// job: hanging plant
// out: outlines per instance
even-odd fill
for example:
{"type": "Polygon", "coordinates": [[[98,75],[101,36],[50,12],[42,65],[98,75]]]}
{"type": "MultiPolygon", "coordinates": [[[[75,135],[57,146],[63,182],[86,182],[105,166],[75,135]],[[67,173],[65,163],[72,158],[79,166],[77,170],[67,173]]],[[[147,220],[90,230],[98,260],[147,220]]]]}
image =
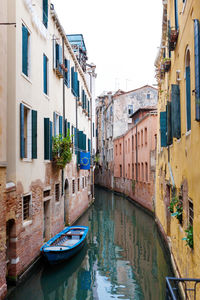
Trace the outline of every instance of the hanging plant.
{"type": "Polygon", "coordinates": [[[193,249],[193,225],[192,227],[191,223],[185,231],[186,233],[186,237],[182,238],[182,240],[185,240],[187,245],[192,249],[193,249]]]}
{"type": "Polygon", "coordinates": [[[72,146],[71,139],[69,134],[68,133],[66,137],[61,136],[63,135],[58,135],[55,137],[53,137],[53,150],[52,148],[53,161],[56,165],[58,167],[61,169],[63,169],[66,165],[66,164],[70,162],[72,158],[72,152],[71,150],[72,146]]]}
{"type": "Polygon", "coordinates": [[[170,206],[168,208],[171,213],[171,216],[175,216],[178,220],[181,225],[182,223],[183,207],[182,201],[180,201],[180,199],[176,196],[175,196],[171,199],[170,206]]]}

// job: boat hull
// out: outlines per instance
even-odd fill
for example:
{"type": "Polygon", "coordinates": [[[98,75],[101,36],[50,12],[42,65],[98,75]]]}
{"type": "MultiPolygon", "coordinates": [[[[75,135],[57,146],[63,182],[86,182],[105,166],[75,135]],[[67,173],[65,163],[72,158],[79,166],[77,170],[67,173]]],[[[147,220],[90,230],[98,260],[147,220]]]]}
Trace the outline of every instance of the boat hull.
{"type": "Polygon", "coordinates": [[[55,264],[68,260],[81,250],[85,243],[88,230],[88,227],[78,226],[79,227],[73,226],[71,226],[61,232],[53,238],[50,240],[43,246],[40,249],[45,258],[47,259],[50,264],[55,264]],[[60,237],[70,235],[75,237],[77,236],[76,231],[76,230],[80,230],[83,234],[80,238],[80,240],[71,238],[63,241],[60,237]],[[72,245],[73,246],[69,246],[70,240],[72,245]],[[59,242],[56,241],[60,239],[61,239],[59,242]],[[62,244],[66,244],[66,246],[64,245],[62,244]]]}

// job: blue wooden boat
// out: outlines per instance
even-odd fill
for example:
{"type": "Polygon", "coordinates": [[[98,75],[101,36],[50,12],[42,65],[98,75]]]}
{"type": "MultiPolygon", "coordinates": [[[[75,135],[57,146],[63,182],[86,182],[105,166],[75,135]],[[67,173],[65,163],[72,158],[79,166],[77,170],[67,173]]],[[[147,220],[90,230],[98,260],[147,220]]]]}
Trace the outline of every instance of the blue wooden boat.
{"type": "Polygon", "coordinates": [[[50,264],[55,264],[66,260],[70,258],[74,255],[79,251],[80,251],[83,246],[85,242],[88,231],[88,227],[86,226],[69,226],[71,227],[67,227],[52,238],[46,243],[42,246],[40,250],[42,253],[46,258],[50,264]]]}

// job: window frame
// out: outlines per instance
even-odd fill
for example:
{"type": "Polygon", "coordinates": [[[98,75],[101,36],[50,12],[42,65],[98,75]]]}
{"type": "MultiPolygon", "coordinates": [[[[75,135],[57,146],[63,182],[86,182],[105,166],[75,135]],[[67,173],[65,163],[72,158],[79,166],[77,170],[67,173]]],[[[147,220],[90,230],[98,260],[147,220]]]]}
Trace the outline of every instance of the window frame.
{"type": "Polygon", "coordinates": [[[30,191],[29,193],[23,194],[22,197],[22,220],[23,224],[26,223],[31,222],[32,220],[32,194],[30,191]],[[24,198],[27,198],[25,197],[30,197],[28,205],[28,218],[24,218],[24,198]]]}

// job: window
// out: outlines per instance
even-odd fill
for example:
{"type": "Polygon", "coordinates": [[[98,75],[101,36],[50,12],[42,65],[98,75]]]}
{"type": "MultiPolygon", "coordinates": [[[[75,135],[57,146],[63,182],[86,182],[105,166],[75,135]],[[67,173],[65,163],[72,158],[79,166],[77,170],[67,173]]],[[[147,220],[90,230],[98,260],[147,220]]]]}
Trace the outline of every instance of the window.
{"type": "Polygon", "coordinates": [[[23,74],[25,74],[28,78],[30,75],[30,62],[29,64],[30,58],[30,34],[27,28],[22,24],[22,70],[23,74]]]}
{"type": "Polygon", "coordinates": [[[145,145],[147,145],[147,128],[145,128],[144,137],[145,141],[145,145]]]}
{"type": "Polygon", "coordinates": [[[134,164],[132,164],[132,181],[135,177],[134,176],[134,164]]]}
{"type": "Polygon", "coordinates": [[[118,155],[117,150],[117,144],[115,147],[116,157],[118,155]]]}
{"type": "Polygon", "coordinates": [[[30,211],[31,203],[31,195],[25,195],[27,196],[23,196],[23,221],[26,221],[30,219],[31,215],[30,211]]]}
{"type": "Polygon", "coordinates": [[[48,0],[43,0],[43,23],[46,28],[48,27],[48,0]]]}
{"type": "Polygon", "coordinates": [[[132,134],[132,153],[134,150],[134,136],[132,134]]]}
{"type": "Polygon", "coordinates": [[[37,111],[32,110],[25,106],[21,103],[20,106],[20,157],[23,158],[33,159],[37,158],[37,111]]]}
{"type": "Polygon", "coordinates": [[[43,198],[49,197],[50,195],[50,189],[43,191],[43,198]]]}
{"type": "Polygon", "coordinates": [[[75,194],[75,180],[73,178],[72,183],[72,194],[75,194]]]}
{"type": "Polygon", "coordinates": [[[141,130],[141,145],[143,148],[143,130],[141,130]]]}
{"type": "Polygon", "coordinates": [[[150,93],[147,93],[147,98],[149,101],[150,97],[150,93]]]}
{"type": "Polygon", "coordinates": [[[145,164],[145,168],[146,178],[146,182],[148,182],[148,165],[146,161],[145,164]]]}
{"type": "Polygon", "coordinates": [[[130,180],[130,164],[128,164],[128,177],[130,180]]]}
{"type": "Polygon", "coordinates": [[[52,160],[52,123],[49,118],[44,118],[44,159],[47,160],[52,160]]]}
{"type": "Polygon", "coordinates": [[[63,61],[63,57],[62,48],[56,41],[56,37],[57,36],[53,35],[53,69],[55,70],[56,74],[59,78],[63,78],[63,71],[61,65],[62,67],[63,61]]]}
{"type": "Polygon", "coordinates": [[[62,135],[62,131],[63,123],[62,125],[63,121],[61,120],[63,120],[62,116],[59,116],[58,114],[54,112],[53,116],[54,128],[54,137],[60,134],[62,135]]]}
{"type": "Polygon", "coordinates": [[[129,116],[133,114],[133,105],[131,104],[132,105],[128,105],[128,114],[129,116]]]}
{"type": "Polygon", "coordinates": [[[188,215],[189,221],[189,225],[193,226],[194,211],[193,210],[193,203],[191,199],[188,199],[189,209],[188,215]]]}
{"type": "Polygon", "coordinates": [[[82,177],[82,187],[84,190],[84,177],[82,177]]]}
{"type": "Polygon", "coordinates": [[[55,185],[55,201],[57,201],[58,202],[60,198],[60,184],[58,183],[56,184],[55,185]]]}
{"type": "Polygon", "coordinates": [[[122,165],[120,163],[120,177],[122,177],[122,165]]]}
{"type": "Polygon", "coordinates": [[[47,96],[48,94],[48,59],[46,55],[44,53],[43,56],[43,91],[47,96]]]}
{"type": "Polygon", "coordinates": [[[142,181],[144,181],[144,164],[142,162],[141,166],[142,170],[142,181]]]}
{"type": "Polygon", "coordinates": [[[120,144],[120,156],[121,154],[121,142],[120,144]]]}
{"type": "Polygon", "coordinates": [[[80,191],[80,178],[78,178],[77,181],[77,190],[80,191]]]}
{"type": "Polygon", "coordinates": [[[70,88],[70,60],[65,59],[64,61],[65,69],[66,67],[64,78],[64,82],[67,87],[70,88]]]}
{"type": "Polygon", "coordinates": [[[138,147],[140,147],[140,133],[138,131],[138,147]]]}
{"type": "Polygon", "coordinates": [[[140,163],[138,163],[138,179],[140,182],[140,163]]]}

